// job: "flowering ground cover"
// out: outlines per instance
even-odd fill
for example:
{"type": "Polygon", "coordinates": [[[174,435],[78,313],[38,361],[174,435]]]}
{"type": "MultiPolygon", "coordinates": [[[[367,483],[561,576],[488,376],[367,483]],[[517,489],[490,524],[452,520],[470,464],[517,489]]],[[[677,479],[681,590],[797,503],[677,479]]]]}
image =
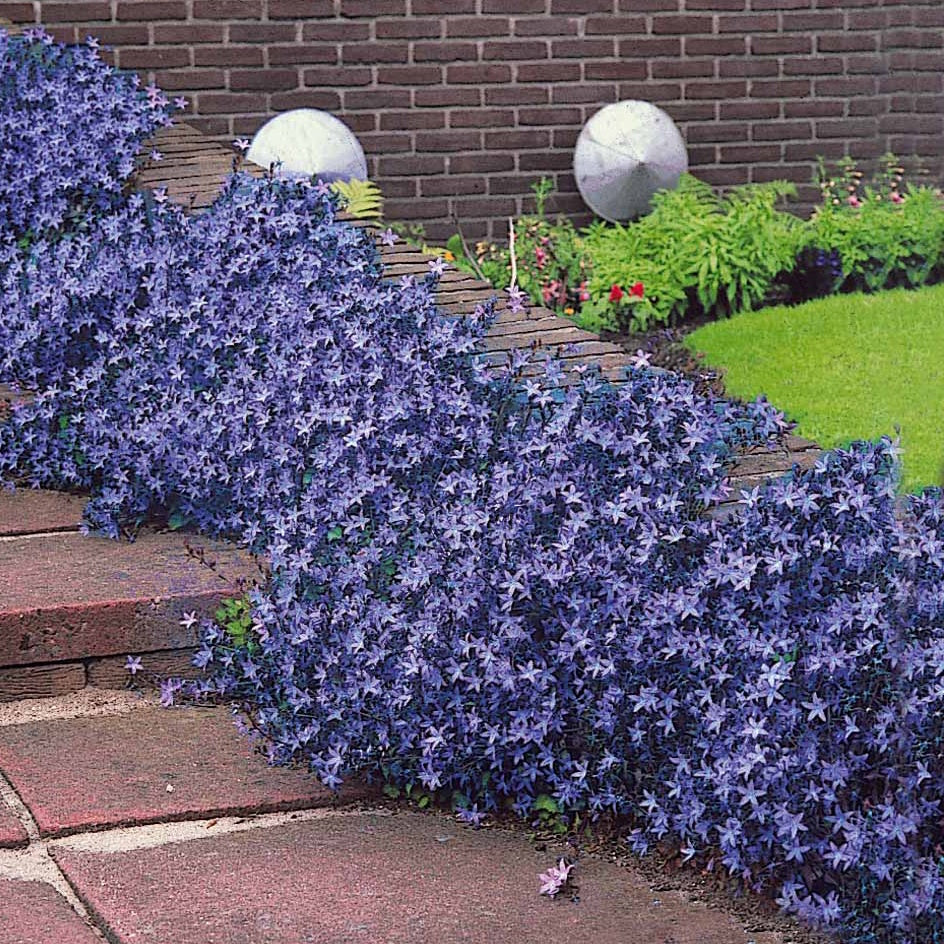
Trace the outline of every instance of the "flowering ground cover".
{"type": "Polygon", "coordinates": [[[899,427],[903,459],[903,487],[906,491],[944,483],[944,440],[938,419],[944,406],[944,374],[940,367],[939,352],[944,349],[944,287],[937,286],[913,292],[898,290],[871,295],[841,295],[790,308],[769,308],[705,325],[684,339],[689,349],[705,353],[707,366],[724,371],[723,385],[730,395],[750,399],[762,393],[798,422],[798,432],[828,448],[845,445],[854,440],[894,436],[899,427]]]}
{"type": "MultiPolygon", "coordinates": [[[[944,502],[932,492],[896,508],[896,454],[888,439],[830,452],[814,467],[743,495],[740,514],[719,520],[704,514],[726,494],[725,472],[739,446],[768,442],[783,429],[782,417],[764,402],[744,406],[700,393],[684,378],[634,368],[618,389],[590,370],[569,386],[553,359],[536,378],[532,352],[513,352],[504,374],[491,377],[475,352],[491,313],[450,321],[436,311],[431,295],[440,261],[425,279],[386,280],[371,236],[339,221],[329,186],[234,177],[209,212],[190,218],[155,197],[100,202],[91,190],[76,225],[36,231],[24,242],[13,229],[0,230],[0,381],[29,384],[37,393],[0,426],[0,480],[89,490],[88,526],[116,537],[156,518],[238,541],[270,561],[270,576],[226,622],[203,624],[198,683],[166,682],[164,697],[228,698],[241,710],[274,763],[302,762],[331,787],[357,773],[449,799],[471,824],[499,809],[556,811],[566,822],[610,812],[623,818],[634,851],[672,842],[686,860],[731,873],[849,943],[944,941],[944,755],[944,502]]],[[[139,103],[140,91],[128,85],[113,94],[139,103]]],[[[19,108],[16,86],[0,109],[19,108]]]]}

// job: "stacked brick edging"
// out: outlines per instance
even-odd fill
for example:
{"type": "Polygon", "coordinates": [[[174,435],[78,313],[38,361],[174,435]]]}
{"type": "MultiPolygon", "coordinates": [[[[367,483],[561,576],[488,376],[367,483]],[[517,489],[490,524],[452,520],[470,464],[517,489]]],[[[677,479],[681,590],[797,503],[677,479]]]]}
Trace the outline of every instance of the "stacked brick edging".
{"type": "Polygon", "coordinates": [[[205,133],[224,139],[253,133],[268,116],[290,108],[313,107],[334,111],[358,134],[369,156],[371,174],[388,194],[390,218],[423,221],[432,239],[454,232],[454,215],[470,237],[502,237],[506,218],[530,206],[529,184],[543,174],[553,175],[560,192],[548,207],[586,218],[570,171],[574,141],[583,122],[602,105],[619,99],[643,98],[663,106],[683,127],[693,167],[707,181],[723,186],[786,177],[801,184],[800,210],[816,197],[809,183],[817,154],[833,159],[847,153],[867,161],[890,148],[902,156],[920,155],[934,176],[944,170],[944,8],[939,0],[41,0],[0,0],[0,14],[17,23],[43,22],[61,39],[73,41],[94,33],[115,47],[115,62],[194,100],[188,118],[205,133]]]}

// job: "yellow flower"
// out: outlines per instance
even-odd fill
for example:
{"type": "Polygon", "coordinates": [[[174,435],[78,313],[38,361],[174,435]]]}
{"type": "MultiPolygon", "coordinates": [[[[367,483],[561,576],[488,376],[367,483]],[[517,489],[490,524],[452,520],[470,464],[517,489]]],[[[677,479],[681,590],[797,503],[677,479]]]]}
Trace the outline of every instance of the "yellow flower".
{"type": "Polygon", "coordinates": [[[574,314],[574,309],[570,307],[568,307],[564,309],[565,314],[570,315],[574,314]]]}

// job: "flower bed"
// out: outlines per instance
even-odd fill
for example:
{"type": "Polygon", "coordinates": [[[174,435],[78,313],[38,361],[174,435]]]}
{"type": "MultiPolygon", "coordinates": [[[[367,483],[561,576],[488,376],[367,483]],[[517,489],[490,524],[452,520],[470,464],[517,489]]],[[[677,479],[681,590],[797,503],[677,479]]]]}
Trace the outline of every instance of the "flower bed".
{"type": "MultiPolygon", "coordinates": [[[[435,312],[428,280],[385,281],[370,237],[335,220],[330,188],[235,177],[210,212],[194,218],[139,196],[84,217],[82,227],[18,242],[7,230],[0,265],[0,380],[35,383],[39,394],[0,426],[0,476],[90,488],[89,525],[115,535],[156,514],[237,539],[271,561],[271,579],[220,624],[206,622],[198,663],[209,671],[189,694],[235,699],[261,733],[273,762],[303,761],[328,785],[356,772],[449,795],[470,823],[505,805],[525,814],[550,802],[566,817],[612,812],[627,817],[633,849],[669,839],[689,858],[775,891],[784,907],[840,932],[844,941],[934,941],[944,935],[942,700],[944,664],[944,507],[938,494],[914,499],[896,516],[894,448],[886,441],[829,454],[813,469],[744,495],[741,514],[717,521],[702,514],[725,494],[725,470],[736,445],[768,441],[783,424],[766,404],[743,407],[698,394],[683,378],[636,369],[618,390],[591,372],[569,386],[552,360],[542,380],[525,377],[534,355],[516,351],[505,376],[491,381],[474,350],[490,315],[450,322],[435,312]]],[[[167,682],[164,695],[171,702],[183,683],[167,682]]]]}

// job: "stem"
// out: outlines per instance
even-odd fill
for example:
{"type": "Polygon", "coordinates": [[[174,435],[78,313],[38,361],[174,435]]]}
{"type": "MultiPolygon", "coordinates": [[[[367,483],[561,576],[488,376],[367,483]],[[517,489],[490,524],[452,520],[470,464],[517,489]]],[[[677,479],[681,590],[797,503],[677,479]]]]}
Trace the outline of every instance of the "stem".
{"type": "Polygon", "coordinates": [[[517,286],[517,269],[515,247],[515,234],[514,219],[509,216],[509,244],[511,263],[511,287],[514,288],[517,286]]]}
{"type": "Polygon", "coordinates": [[[460,223],[457,216],[453,215],[452,219],[460,239],[464,254],[472,266],[477,276],[483,281],[489,281],[482,271],[475,256],[472,252],[468,244],[462,231],[460,223]]]}

